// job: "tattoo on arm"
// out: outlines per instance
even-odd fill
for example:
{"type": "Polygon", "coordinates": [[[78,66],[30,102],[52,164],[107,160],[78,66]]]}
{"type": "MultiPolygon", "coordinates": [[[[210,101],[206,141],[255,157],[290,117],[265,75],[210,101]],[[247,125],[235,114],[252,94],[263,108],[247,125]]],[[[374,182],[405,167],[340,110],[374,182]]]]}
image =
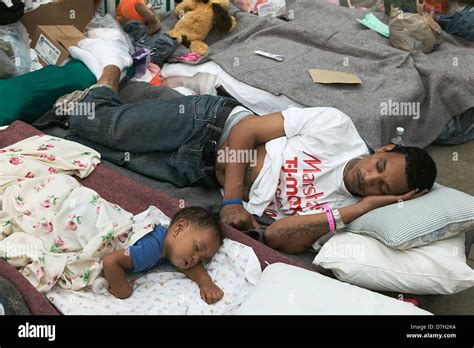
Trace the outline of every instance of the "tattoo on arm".
{"type": "Polygon", "coordinates": [[[309,224],[299,224],[298,226],[294,227],[280,228],[278,231],[280,237],[290,239],[295,238],[299,238],[304,236],[321,237],[324,233],[328,231],[329,227],[328,222],[324,220],[324,222],[313,223],[309,224]]]}

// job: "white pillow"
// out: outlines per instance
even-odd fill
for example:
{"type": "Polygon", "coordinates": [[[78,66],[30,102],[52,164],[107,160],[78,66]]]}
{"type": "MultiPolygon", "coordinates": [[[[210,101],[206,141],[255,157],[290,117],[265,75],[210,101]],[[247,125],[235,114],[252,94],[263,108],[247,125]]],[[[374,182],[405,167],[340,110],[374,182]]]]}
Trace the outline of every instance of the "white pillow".
{"type": "Polygon", "coordinates": [[[399,250],[388,247],[379,241],[370,237],[346,232],[335,234],[322,248],[312,263],[327,269],[331,269],[336,277],[343,281],[373,290],[405,293],[410,294],[453,294],[474,286],[474,271],[466,264],[465,247],[464,243],[465,235],[461,234],[451,238],[435,242],[429,245],[405,250],[399,250]]]}
{"type": "Polygon", "coordinates": [[[324,276],[316,272],[309,271],[301,268],[281,263],[275,263],[265,268],[259,281],[248,297],[234,314],[241,315],[344,315],[427,315],[431,313],[418,308],[412,304],[404,302],[324,276]]]}

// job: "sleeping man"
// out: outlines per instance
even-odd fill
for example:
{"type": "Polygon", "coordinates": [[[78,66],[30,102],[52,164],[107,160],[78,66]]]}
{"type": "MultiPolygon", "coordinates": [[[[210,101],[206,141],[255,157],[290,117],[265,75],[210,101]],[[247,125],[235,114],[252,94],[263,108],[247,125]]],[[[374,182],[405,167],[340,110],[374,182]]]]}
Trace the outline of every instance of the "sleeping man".
{"type": "Polygon", "coordinates": [[[343,228],[345,224],[376,208],[417,197],[427,192],[432,186],[436,177],[436,166],[431,157],[422,149],[413,147],[397,147],[393,144],[385,145],[371,154],[348,116],[335,108],[293,108],[263,116],[254,115],[230,98],[206,95],[147,100],[133,104],[123,104],[117,93],[121,71],[132,63],[128,53],[104,41],[85,39],[78,46],[87,55],[86,66],[94,59],[94,67],[101,66],[98,83],[85,91],[66,96],[63,100],[81,105],[87,103],[94,106],[94,117],[81,116],[77,106],[68,116],[53,116],[65,123],[80,137],[103,147],[122,151],[128,155],[127,167],[180,187],[197,185],[224,187],[224,200],[220,214],[223,221],[242,231],[259,228],[254,216],[269,215],[276,220],[264,233],[265,242],[271,247],[290,253],[304,252],[324,234],[343,228]]]}

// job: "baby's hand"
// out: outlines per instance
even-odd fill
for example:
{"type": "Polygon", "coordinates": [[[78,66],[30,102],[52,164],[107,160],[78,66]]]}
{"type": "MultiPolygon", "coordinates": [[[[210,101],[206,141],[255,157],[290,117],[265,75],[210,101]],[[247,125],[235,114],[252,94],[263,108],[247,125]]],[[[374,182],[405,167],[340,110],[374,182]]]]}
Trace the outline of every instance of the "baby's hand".
{"type": "Polygon", "coordinates": [[[211,304],[212,304],[218,301],[224,296],[224,292],[216,285],[212,282],[213,283],[210,283],[200,287],[200,293],[201,297],[206,303],[211,304]]]}

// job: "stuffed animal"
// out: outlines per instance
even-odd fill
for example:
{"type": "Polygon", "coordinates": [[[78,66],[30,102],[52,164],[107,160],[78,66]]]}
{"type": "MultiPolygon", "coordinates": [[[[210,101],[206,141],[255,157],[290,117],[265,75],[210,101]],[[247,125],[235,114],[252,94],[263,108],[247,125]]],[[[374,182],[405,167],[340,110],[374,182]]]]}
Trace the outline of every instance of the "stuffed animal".
{"type": "Polygon", "coordinates": [[[150,35],[160,30],[161,27],[160,18],[153,9],[147,4],[146,0],[121,0],[117,8],[116,13],[116,18],[119,23],[123,26],[130,20],[135,20],[139,21],[144,24],[147,28],[147,33],[150,35]]]}
{"type": "Polygon", "coordinates": [[[204,40],[215,25],[218,30],[225,32],[231,32],[236,28],[237,24],[236,18],[228,14],[229,0],[185,0],[176,6],[175,13],[180,18],[173,29],[167,33],[169,35],[195,52],[202,56],[208,52],[208,46],[204,40]]]}

